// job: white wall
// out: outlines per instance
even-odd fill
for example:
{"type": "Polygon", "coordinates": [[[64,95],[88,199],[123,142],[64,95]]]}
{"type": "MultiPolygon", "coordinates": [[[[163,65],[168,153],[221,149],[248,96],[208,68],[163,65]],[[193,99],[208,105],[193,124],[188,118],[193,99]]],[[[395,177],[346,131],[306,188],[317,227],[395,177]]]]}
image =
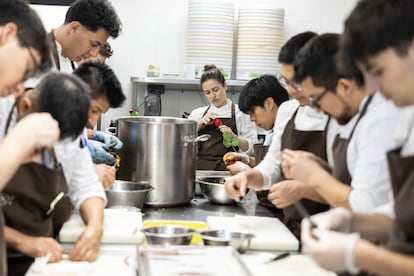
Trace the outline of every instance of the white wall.
{"type": "MultiPolygon", "coordinates": [[[[122,108],[111,110],[102,117],[102,126],[107,126],[112,118],[128,114],[128,109],[137,105],[132,100],[133,86],[130,81],[130,76],[144,76],[144,72],[150,63],[160,67],[162,73],[182,73],[184,60],[184,46],[187,8],[188,0],[111,0],[123,23],[123,32],[120,37],[111,42],[114,52],[114,56],[110,58],[109,63],[119,77],[127,96],[127,102],[122,108]]],[[[278,6],[285,9],[285,40],[300,32],[310,30],[320,33],[325,32],[341,32],[344,20],[358,0],[258,0],[254,1],[248,0],[232,0],[238,5],[254,4],[278,6]]],[[[200,91],[168,91],[162,98],[163,110],[161,115],[180,116],[185,111],[190,111],[195,107],[203,104],[203,99],[200,91]]],[[[44,21],[47,30],[60,25],[63,21],[67,7],[45,6],[32,5],[44,21]]],[[[233,95],[233,100],[237,102],[237,95],[233,95]]]]}

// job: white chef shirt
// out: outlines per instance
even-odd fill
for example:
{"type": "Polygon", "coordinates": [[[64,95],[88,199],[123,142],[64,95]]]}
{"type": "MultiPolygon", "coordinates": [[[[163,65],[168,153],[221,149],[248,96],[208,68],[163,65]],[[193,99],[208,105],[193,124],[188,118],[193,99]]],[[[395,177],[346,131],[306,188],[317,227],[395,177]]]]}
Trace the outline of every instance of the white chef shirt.
{"type": "MultiPolygon", "coordinates": [[[[386,157],[386,152],[396,147],[394,136],[397,124],[401,117],[401,109],[397,108],[392,102],[387,100],[377,91],[369,105],[365,114],[360,120],[355,128],[353,136],[347,148],[347,164],[349,172],[352,177],[352,190],[349,197],[349,202],[353,211],[363,213],[372,213],[374,208],[389,202],[389,195],[391,188],[386,157]]],[[[347,139],[352,131],[359,116],[359,112],[351,120],[341,131],[340,137],[347,139]]],[[[359,111],[360,113],[368,98],[368,96],[360,103],[359,111]]]]}
{"type": "MultiPolygon", "coordinates": [[[[245,114],[241,112],[237,104],[235,104],[235,117],[237,130],[237,134],[247,140],[249,144],[249,149],[244,153],[253,154],[253,146],[257,141],[257,135],[256,126],[250,119],[249,115],[245,114]]],[[[223,106],[218,108],[213,105],[201,107],[194,109],[189,115],[188,119],[194,120],[198,122],[203,116],[203,115],[209,106],[211,110],[207,111],[217,113],[219,118],[231,118],[231,111],[232,101],[227,98],[227,103],[223,106]]]]}
{"type": "Polygon", "coordinates": [[[57,51],[59,54],[60,72],[69,73],[70,75],[73,71],[71,60],[62,56],[62,48],[60,44],[59,44],[57,40],[55,40],[57,51]]]}
{"type": "MultiPolygon", "coordinates": [[[[401,155],[405,157],[414,155],[414,105],[404,108],[401,121],[398,126],[396,131],[395,140],[398,145],[402,145],[401,155]]],[[[395,220],[394,204],[394,200],[393,193],[390,191],[389,195],[390,201],[387,203],[376,208],[374,212],[377,213],[382,214],[391,218],[395,220]]]]}
{"type": "MultiPolygon", "coordinates": [[[[297,108],[299,108],[295,118],[295,129],[303,131],[325,130],[327,122],[329,117],[325,113],[316,111],[316,110],[308,106],[299,106],[299,101],[292,99],[281,104],[276,115],[276,118],[273,130],[273,139],[268,151],[268,152],[262,161],[254,168],[259,170],[262,174],[264,179],[264,184],[262,189],[269,189],[271,185],[279,180],[281,175],[280,168],[280,160],[279,158],[281,146],[281,141],[283,133],[288,122],[292,117],[297,108]]],[[[332,146],[336,135],[341,128],[333,118],[331,118],[328,126],[327,139],[327,155],[328,163],[333,166],[332,146]]]]}
{"type": "MultiPolygon", "coordinates": [[[[61,163],[63,171],[68,186],[69,198],[77,210],[85,200],[91,197],[101,197],[106,202],[106,195],[102,184],[99,180],[94,168],[88,148],[86,147],[81,148],[80,145],[82,135],[73,140],[68,138],[55,144],[54,147],[57,159],[61,163]]],[[[4,131],[8,114],[14,103],[14,98],[6,97],[4,98],[0,98],[0,141],[4,136],[4,131]]],[[[15,119],[12,123],[11,126],[15,125],[15,119]]],[[[15,114],[13,118],[18,118],[15,114]]]]}

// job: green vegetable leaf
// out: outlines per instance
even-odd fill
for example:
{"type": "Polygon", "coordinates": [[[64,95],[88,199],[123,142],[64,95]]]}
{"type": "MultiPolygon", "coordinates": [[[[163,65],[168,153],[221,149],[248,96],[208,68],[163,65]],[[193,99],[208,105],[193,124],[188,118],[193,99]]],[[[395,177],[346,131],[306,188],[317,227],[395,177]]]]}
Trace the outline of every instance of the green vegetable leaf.
{"type": "Polygon", "coordinates": [[[234,148],[235,147],[239,146],[240,142],[237,138],[233,138],[231,144],[234,148]]]}

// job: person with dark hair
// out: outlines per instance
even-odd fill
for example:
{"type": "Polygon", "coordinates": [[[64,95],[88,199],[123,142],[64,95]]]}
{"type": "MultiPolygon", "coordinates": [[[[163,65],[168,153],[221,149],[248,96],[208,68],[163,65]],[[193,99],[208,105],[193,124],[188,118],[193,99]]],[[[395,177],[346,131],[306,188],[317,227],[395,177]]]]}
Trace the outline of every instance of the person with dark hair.
{"type": "Polygon", "coordinates": [[[378,93],[369,96],[364,84],[363,77],[359,71],[343,72],[338,70],[336,64],[336,57],[339,46],[339,35],[327,33],[319,36],[311,40],[299,53],[295,59],[295,80],[301,83],[303,91],[308,95],[311,106],[324,111],[336,119],[339,124],[345,126],[335,139],[333,151],[335,164],[332,176],[310,158],[299,152],[285,150],[282,155],[282,161],[285,167],[284,172],[291,178],[303,181],[307,185],[317,190],[321,197],[334,207],[344,207],[354,211],[365,213],[371,213],[378,207],[388,202],[391,189],[385,153],[393,146],[393,134],[395,126],[401,115],[400,110],[378,93]]]}
{"type": "Polygon", "coordinates": [[[107,59],[108,59],[113,55],[113,51],[111,45],[107,41],[104,45],[102,45],[97,56],[96,57],[82,58],[77,64],[79,65],[85,62],[90,61],[94,61],[102,63],[105,63],[107,59]]]}
{"type": "MultiPolygon", "coordinates": [[[[31,75],[38,71],[46,70],[51,64],[45,30],[39,17],[29,6],[26,2],[19,0],[2,0],[0,4],[0,35],[1,39],[0,52],[0,97],[5,97],[11,95],[20,96],[24,91],[23,81],[31,75]]],[[[58,123],[48,113],[38,113],[29,115],[18,123],[0,142],[0,152],[2,159],[0,166],[0,191],[2,190],[21,164],[30,160],[44,149],[52,147],[59,137],[58,123]]],[[[3,232],[4,218],[0,214],[0,275],[7,275],[6,250],[3,232]]],[[[0,104],[0,113],[7,112],[4,108],[0,104]]],[[[1,119],[0,125],[5,125],[1,119]]],[[[2,207],[0,204],[0,212],[2,207]]]]}
{"type": "Polygon", "coordinates": [[[256,126],[250,121],[248,116],[240,111],[238,105],[233,103],[227,96],[227,84],[221,70],[214,65],[205,65],[203,74],[200,79],[200,83],[206,97],[211,105],[194,109],[187,118],[197,121],[197,125],[198,135],[207,134],[211,135],[210,139],[204,142],[199,143],[199,149],[197,159],[197,170],[226,170],[226,166],[223,161],[224,154],[231,151],[240,151],[244,153],[251,153],[257,138],[256,126]]]}
{"type": "Polygon", "coordinates": [[[65,17],[64,24],[51,32],[48,37],[56,67],[59,71],[72,72],[75,66],[73,62],[78,62],[83,59],[96,58],[109,37],[117,38],[121,31],[121,22],[112,5],[108,0],[77,0],[70,5],[65,17]]]}
{"type": "MultiPolygon", "coordinates": [[[[61,246],[53,237],[54,232],[51,202],[61,199],[68,189],[62,169],[56,158],[54,150],[49,151],[43,150],[41,159],[34,160],[21,166],[1,194],[2,198],[10,199],[8,203],[2,207],[5,220],[5,238],[9,251],[8,263],[9,275],[23,275],[36,257],[41,257],[51,252],[51,262],[58,261],[61,257],[63,250],[61,246]],[[27,257],[14,257],[16,251],[27,257]]],[[[39,112],[48,112],[59,124],[60,133],[59,140],[68,139],[76,139],[82,132],[86,123],[89,105],[88,86],[76,77],[72,75],[57,73],[50,73],[33,89],[28,91],[17,99],[16,104],[19,120],[32,113],[39,112]]],[[[68,217],[73,212],[69,209],[59,213],[68,217]]],[[[61,205],[57,204],[55,208],[59,209],[61,205]]],[[[6,125],[7,132],[10,125],[6,125]]],[[[10,115],[14,114],[12,109],[10,115]]]]}
{"type": "Polygon", "coordinates": [[[272,211],[279,218],[283,217],[283,221],[294,234],[299,238],[301,216],[292,205],[299,199],[312,214],[327,210],[328,207],[323,199],[314,191],[308,188],[299,181],[286,180],[281,170],[279,157],[282,150],[288,148],[312,152],[322,160],[332,165],[332,145],[335,135],[339,132],[339,127],[336,122],[323,113],[315,110],[308,106],[309,103],[300,86],[293,79],[294,71],[292,62],[298,51],[311,39],[317,35],[311,32],[304,32],[294,36],[283,45],[279,54],[279,61],[281,65],[281,73],[279,81],[293,99],[285,102],[279,107],[276,117],[272,142],[263,161],[251,170],[235,176],[225,183],[226,189],[231,197],[243,196],[243,192],[247,187],[258,190],[258,195],[262,204],[272,211]],[[283,215],[277,208],[283,208],[283,215]]]}
{"type": "Polygon", "coordinates": [[[276,77],[269,75],[265,75],[251,80],[247,83],[243,87],[239,97],[239,107],[242,112],[249,115],[251,121],[255,123],[259,127],[264,130],[269,131],[266,136],[262,144],[255,144],[254,147],[255,159],[250,160],[248,164],[238,161],[237,155],[233,158],[236,162],[227,166],[227,168],[230,172],[233,175],[239,172],[257,164],[260,162],[272,140],[273,130],[274,124],[278,108],[283,102],[289,100],[289,96],[285,89],[280,85],[276,77]],[[257,152],[261,152],[258,156],[257,152]]]}
{"type": "Polygon", "coordinates": [[[395,137],[398,146],[387,153],[388,165],[395,200],[388,205],[387,212],[368,215],[354,213],[338,208],[311,219],[319,225],[316,229],[310,230],[309,221],[304,219],[302,233],[304,244],[304,253],[311,255],[321,266],[331,270],[355,273],[361,270],[377,275],[414,275],[414,213],[411,205],[414,197],[413,181],[414,177],[414,81],[414,59],[412,53],[414,49],[414,31],[411,27],[414,22],[414,2],[410,0],[363,0],[358,3],[345,22],[344,32],[340,47],[340,56],[343,64],[357,65],[369,83],[378,83],[381,92],[398,106],[405,106],[404,117],[399,121],[393,121],[398,125],[395,137]]]}
{"type": "Polygon", "coordinates": [[[91,89],[91,101],[89,110],[87,127],[88,139],[88,147],[91,153],[95,168],[105,189],[109,189],[115,181],[115,171],[111,166],[116,163],[115,157],[106,150],[113,149],[119,150],[123,144],[118,138],[102,131],[98,131],[94,129],[102,113],[107,112],[109,108],[116,108],[122,105],[126,98],[123,92],[121,84],[113,71],[107,65],[97,62],[87,62],[82,64],[72,73],[79,77],[89,85],[91,89]]]}

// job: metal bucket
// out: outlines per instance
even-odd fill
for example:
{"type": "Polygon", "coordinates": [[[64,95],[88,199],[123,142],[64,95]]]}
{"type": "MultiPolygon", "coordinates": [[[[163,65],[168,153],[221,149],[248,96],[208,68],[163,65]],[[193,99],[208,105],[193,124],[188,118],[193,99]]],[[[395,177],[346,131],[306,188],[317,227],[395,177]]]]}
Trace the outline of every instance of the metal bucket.
{"type": "Polygon", "coordinates": [[[120,169],[117,173],[117,179],[141,182],[143,181],[147,182],[153,186],[154,190],[150,192],[146,204],[151,206],[164,207],[179,205],[189,203],[193,197],[194,193],[194,189],[196,154],[196,122],[191,120],[171,117],[147,116],[143,117],[139,116],[133,117],[121,117],[116,119],[117,123],[116,135],[120,138],[124,145],[120,151],[121,163],[120,169]]]}

